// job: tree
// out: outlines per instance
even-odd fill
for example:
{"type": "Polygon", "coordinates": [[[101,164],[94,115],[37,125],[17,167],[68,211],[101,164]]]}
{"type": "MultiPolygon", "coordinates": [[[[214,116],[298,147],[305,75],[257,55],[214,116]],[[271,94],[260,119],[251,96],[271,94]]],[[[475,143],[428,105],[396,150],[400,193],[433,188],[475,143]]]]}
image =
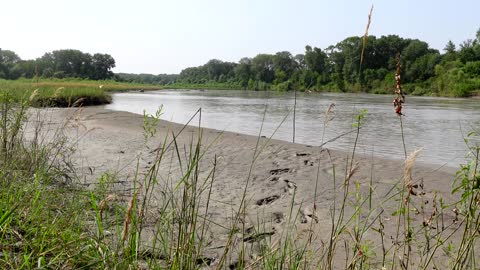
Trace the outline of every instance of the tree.
{"type": "Polygon", "coordinates": [[[85,54],[78,50],[69,49],[65,50],[57,50],[52,52],[51,55],[45,57],[51,57],[50,61],[53,61],[55,73],[61,71],[68,77],[75,77],[88,78],[91,70],[85,67],[85,65],[90,65],[92,59],[90,54],[85,54]]]}
{"type": "Polygon", "coordinates": [[[473,61],[480,61],[480,44],[477,43],[476,40],[468,39],[466,40],[460,44],[460,49],[458,53],[459,55],[459,59],[460,59],[462,63],[465,63],[473,61]]]}
{"type": "Polygon", "coordinates": [[[433,73],[434,66],[430,67],[431,63],[437,62],[439,53],[437,50],[430,49],[428,43],[415,39],[410,41],[410,43],[406,46],[401,55],[401,59],[404,64],[403,65],[404,71],[406,76],[404,76],[406,82],[412,82],[420,80],[430,77],[433,73]],[[422,70],[422,68],[427,68],[428,65],[428,70],[422,70]]]}
{"type": "Polygon", "coordinates": [[[9,79],[16,79],[16,73],[14,74],[13,75],[12,71],[14,67],[21,59],[17,54],[12,51],[8,50],[4,50],[0,49],[0,78],[9,79]]]}
{"type": "Polygon", "coordinates": [[[402,60],[407,61],[414,61],[418,58],[430,52],[429,47],[429,45],[425,42],[415,39],[410,42],[405,48],[402,52],[402,60]]]}
{"type": "Polygon", "coordinates": [[[264,81],[262,82],[270,83],[273,81],[274,77],[273,60],[273,56],[269,54],[259,54],[253,58],[252,61],[252,70],[255,75],[255,79],[259,81],[264,81]]]}
{"type": "Polygon", "coordinates": [[[224,62],[220,60],[214,59],[213,59],[209,61],[204,65],[204,68],[207,72],[208,76],[208,80],[216,81],[220,81],[221,76],[224,81],[227,78],[233,77],[233,70],[236,64],[228,62],[224,62]]]}
{"type": "Polygon", "coordinates": [[[374,51],[376,64],[375,65],[376,68],[382,68],[380,67],[386,68],[390,70],[394,70],[396,63],[396,58],[395,60],[397,54],[402,52],[405,48],[405,47],[409,45],[410,41],[402,38],[396,35],[389,35],[385,36],[381,36],[378,40],[377,38],[374,45],[376,50],[374,51]]]}
{"type": "Polygon", "coordinates": [[[24,60],[20,61],[13,67],[12,72],[15,76],[16,77],[33,78],[37,74],[38,70],[36,66],[36,61],[34,60],[24,60]]]}
{"type": "Polygon", "coordinates": [[[298,54],[294,56],[294,59],[298,68],[299,70],[300,68],[300,70],[305,68],[306,66],[305,59],[305,55],[303,54],[298,54]]]}
{"type": "Polygon", "coordinates": [[[42,57],[38,58],[35,60],[38,68],[39,74],[44,74],[48,77],[52,77],[55,72],[56,67],[55,60],[52,53],[45,53],[42,57]]]}
{"type": "Polygon", "coordinates": [[[236,79],[238,80],[243,88],[247,88],[249,80],[253,77],[252,70],[252,59],[250,58],[245,57],[245,58],[240,59],[239,64],[235,66],[234,71],[236,79]]]}
{"type": "Polygon", "coordinates": [[[360,56],[362,48],[362,41],[360,37],[349,37],[335,45],[336,57],[342,61],[340,65],[342,69],[341,72],[336,72],[342,74],[345,81],[351,84],[356,83],[359,77],[358,73],[360,70],[360,56]]]}
{"type": "Polygon", "coordinates": [[[443,50],[447,53],[455,53],[456,51],[456,47],[454,43],[453,43],[450,39],[443,50]]]}
{"type": "Polygon", "coordinates": [[[450,40],[449,40],[446,45],[444,49],[445,53],[442,58],[442,60],[443,62],[454,61],[458,58],[458,53],[457,53],[455,44],[450,40]]]}
{"type": "Polygon", "coordinates": [[[467,62],[464,67],[463,70],[464,68],[465,73],[473,77],[480,77],[480,61],[476,61],[474,62],[467,62]]]}
{"type": "Polygon", "coordinates": [[[92,79],[97,80],[103,80],[111,78],[113,76],[113,72],[110,70],[115,67],[115,61],[111,55],[97,53],[93,55],[92,59],[92,63],[93,73],[91,76],[92,79]]]}
{"type": "Polygon", "coordinates": [[[273,68],[275,72],[276,73],[280,73],[284,74],[284,78],[278,81],[282,82],[289,79],[293,73],[297,68],[297,65],[293,57],[290,52],[286,51],[281,51],[283,52],[277,52],[273,57],[273,68]]]}
{"type": "Polygon", "coordinates": [[[335,82],[338,88],[343,90],[344,81],[343,74],[343,68],[345,61],[345,57],[343,53],[335,46],[331,45],[324,50],[327,54],[327,58],[328,64],[330,68],[330,80],[334,82],[335,82]],[[339,86],[341,85],[342,87],[339,86]]]}
{"type": "Polygon", "coordinates": [[[179,76],[179,81],[186,83],[198,84],[207,82],[208,74],[204,66],[199,66],[201,67],[190,67],[183,70],[181,72],[179,76]]]}
{"type": "Polygon", "coordinates": [[[424,81],[431,77],[435,76],[435,67],[440,61],[440,55],[435,53],[429,53],[418,58],[410,65],[406,71],[406,77],[411,81],[424,81]]]}
{"type": "Polygon", "coordinates": [[[312,47],[308,45],[304,48],[306,49],[305,56],[305,60],[306,68],[320,74],[324,72],[325,72],[325,68],[327,63],[327,57],[326,53],[321,50],[322,49],[315,47],[312,50],[312,47]]]}

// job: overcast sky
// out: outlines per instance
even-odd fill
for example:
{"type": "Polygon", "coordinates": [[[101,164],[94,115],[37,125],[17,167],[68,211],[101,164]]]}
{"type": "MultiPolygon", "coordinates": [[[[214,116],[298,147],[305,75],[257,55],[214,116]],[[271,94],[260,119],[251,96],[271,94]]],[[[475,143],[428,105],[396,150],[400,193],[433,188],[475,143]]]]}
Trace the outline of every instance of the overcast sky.
{"type": "Polygon", "coordinates": [[[115,72],[144,73],[178,73],[186,67],[202,65],[212,58],[236,62],[244,56],[252,57],[259,53],[273,53],[286,50],[294,54],[303,53],[306,44],[324,49],[350,36],[363,34],[369,9],[374,5],[370,34],[378,36],[390,34],[396,34],[402,37],[417,38],[427,42],[434,48],[442,50],[449,39],[457,45],[468,38],[473,38],[480,25],[480,0],[404,0],[400,1],[382,0],[373,1],[357,0],[203,0],[137,0],[133,1],[113,0],[0,0],[0,48],[14,51],[23,59],[33,59],[41,56],[46,52],[59,49],[75,49],[91,53],[101,52],[111,54],[116,60],[115,72]]]}

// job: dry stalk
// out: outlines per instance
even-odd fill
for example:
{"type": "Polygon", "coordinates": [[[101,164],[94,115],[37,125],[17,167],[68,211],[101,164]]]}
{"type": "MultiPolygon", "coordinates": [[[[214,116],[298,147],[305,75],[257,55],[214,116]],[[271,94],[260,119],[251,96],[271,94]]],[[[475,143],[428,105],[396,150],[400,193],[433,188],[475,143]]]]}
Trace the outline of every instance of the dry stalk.
{"type": "Polygon", "coordinates": [[[32,93],[29,98],[29,101],[32,102],[38,95],[39,91],[38,87],[37,89],[35,89],[32,93]]]}
{"type": "Polygon", "coordinates": [[[52,97],[55,98],[59,96],[63,89],[65,89],[65,87],[61,87],[57,88],[52,97]]]}
{"type": "Polygon", "coordinates": [[[67,123],[71,123],[71,126],[75,128],[82,127],[86,130],[87,128],[82,122],[82,118],[81,116],[83,111],[83,107],[79,107],[81,108],[76,109],[72,117],[68,118],[67,123]]]}
{"type": "Polygon", "coordinates": [[[128,235],[129,225],[131,221],[131,217],[132,211],[136,197],[136,193],[134,193],[131,198],[128,205],[125,217],[123,229],[122,234],[122,240],[124,243],[128,235]]]}
{"type": "Polygon", "coordinates": [[[80,98],[76,100],[71,106],[72,107],[77,107],[81,106],[83,102],[85,99],[86,98],[80,98]]]}
{"type": "Polygon", "coordinates": [[[401,68],[400,57],[400,53],[398,53],[396,57],[396,62],[395,83],[395,91],[396,97],[393,101],[395,112],[398,116],[402,116],[403,115],[402,111],[403,103],[405,103],[405,97],[403,91],[401,87],[401,68]]]}
{"type": "Polygon", "coordinates": [[[423,149],[424,148],[420,148],[418,149],[417,149],[409,155],[405,161],[404,172],[403,176],[404,182],[405,185],[408,190],[410,195],[417,195],[413,188],[418,188],[418,185],[413,185],[412,174],[412,169],[414,164],[417,157],[423,149]]]}
{"type": "Polygon", "coordinates": [[[99,206],[100,218],[102,222],[103,220],[103,214],[104,210],[107,206],[109,202],[114,201],[118,198],[117,197],[115,194],[110,194],[104,199],[100,202],[99,206]]]}
{"type": "Polygon", "coordinates": [[[356,173],[359,168],[358,163],[355,163],[348,172],[345,179],[345,186],[348,183],[352,176],[356,173]]]}
{"type": "Polygon", "coordinates": [[[327,109],[324,114],[324,125],[325,129],[327,127],[329,122],[333,120],[335,117],[335,110],[334,112],[335,104],[333,103],[331,103],[327,109]]]}
{"type": "Polygon", "coordinates": [[[373,10],[373,4],[368,15],[368,20],[365,31],[363,37],[363,44],[360,61],[360,68],[362,64],[364,59],[364,53],[366,45],[367,37],[368,37],[368,33],[371,21],[371,17],[373,10]]]}

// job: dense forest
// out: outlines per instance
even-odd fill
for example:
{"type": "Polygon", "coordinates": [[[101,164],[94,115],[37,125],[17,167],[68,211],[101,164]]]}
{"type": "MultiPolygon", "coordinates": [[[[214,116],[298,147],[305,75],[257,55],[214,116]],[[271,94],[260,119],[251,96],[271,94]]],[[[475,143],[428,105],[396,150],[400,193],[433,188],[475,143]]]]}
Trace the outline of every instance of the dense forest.
{"type": "Polygon", "coordinates": [[[397,53],[401,55],[402,73],[402,80],[407,93],[417,95],[458,96],[476,95],[480,89],[480,29],[474,39],[468,39],[457,46],[451,41],[447,42],[442,53],[435,49],[430,48],[428,43],[417,39],[408,39],[393,35],[379,37],[368,36],[364,53],[364,61],[360,67],[360,57],[363,45],[362,37],[349,37],[336,44],[323,49],[307,46],[304,54],[293,55],[286,50],[275,54],[259,54],[252,58],[244,57],[237,63],[212,59],[202,66],[185,68],[177,77],[175,75],[119,74],[119,79],[139,83],[143,82],[169,84],[173,87],[195,87],[264,90],[264,89],[287,90],[303,90],[308,89],[317,90],[353,92],[387,93],[394,87],[393,73],[395,69],[397,53]]]}
{"type": "Polygon", "coordinates": [[[304,54],[293,55],[287,51],[278,52],[274,54],[259,54],[252,58],[246,57],[241,59],[236,63],[212,59],[202,66],[185,68],[180,74],[131,74],[123,73],[113,74],[111,70],[115,65],[115,60],[108,54],[96,54],[92,55],[75,50],[64,50],[54,51],[34,60],[22,60],[12,51],[0,50],[0,78],[15,79],[20,77],[31,78],[36,75],[55,78],[74,77],[93,79],[113,79],[118,81],[164,85],[173,88],[186,87],[264,90],[268,89],[279,90],[316,90],[354,92],[387,93],[393,88],[393,73],[396,63],[396,56],[400,54],[402,80],[406,93],[417,95],[456,96],[480,95],[480,29],[474,38],[466,40],[457,46],[451,41],[447,42],[442,52],[430,47],[428,43],[417,39],[402,38],[396,35],[383,36],[379,37],[367,36],[364,52],[364,59],[361,64],[360,57],[363,46],[363,37],[349,37],[338,43],[323,49],[306,45],[304,54]]]}
{"type": "Polygon", "coordinates": [[[156,75],[150,74],[141,74],[121,73],[116,73],[115,75],[115,79],[124,82],[140,83],[153,84],[164,85],[168,85],[172,84],[176,82],[179,76],[178,74],[160,74],[156,75]]]}
{"type": "Polygon", "coordinates": [[[49,78],[68,78],[72,77],[96,80],[112,79],[114,75],[111,69],[115,67],[115,61],[113,57],[107,54],[96,53],[92,55],[88,53],[84,53],[78,50],[58,50],[45,54],[41,57],[34,60],[23,60],[13,51],[0,49],[0,79],[8,79],[13,80],[21,77],[28,78],[38,77],[49,78]]]}

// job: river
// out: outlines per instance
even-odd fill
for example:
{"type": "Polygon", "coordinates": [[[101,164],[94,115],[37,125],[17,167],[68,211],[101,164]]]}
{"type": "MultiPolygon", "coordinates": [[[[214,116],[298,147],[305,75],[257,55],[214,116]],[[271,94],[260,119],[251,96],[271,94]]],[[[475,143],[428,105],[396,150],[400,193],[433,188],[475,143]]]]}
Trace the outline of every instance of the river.
{"type": "MultiPolygon", "coordinates": [[[[125,111],[141,114],[145,111],[152,114],[163,104],[162,119],[185,124],[198,109],[202,108],[202,126],[217,129],[258,136],[263,121],[262,136],[270,137],[277,130],[273,138],[292,142],[293,138],[293,118],[294,96],[292,92],[212,90],[161,90],[141,93],[137,92],[113,94],[113,104],[106,105],[106,109],[125,111]]],[[[399,119],[393,111],[392,102],[394,95],[347,94],[339,93],[297,93],[297,104],[295,112],[295,142],[310,145],[318,145],[351,130],[354,117],[363,109],[367,110],[360,133],[357,153],[368,157],[372,155],[390,159],[404,159],[404,152],[399,119]],[[334,117],[324,129],[324,113],[331,103],[335,104],[334,117]]],[[[418,160],[424,163],[441,166],[458,167],[464,160],[466,149],[463,137],[473,128],[480,126],[480,99],[462,99],[407,96],[403,111],[405,115],[402,119],[405,142],[408,153],[423,146],[423,151],[418,160]]],[[[353,132],[326,145],[326,147],[348,151],[352,149],[355,137],[353,132]]],[[[198,126],[198,119],[191,123],[198,126]]]]}

